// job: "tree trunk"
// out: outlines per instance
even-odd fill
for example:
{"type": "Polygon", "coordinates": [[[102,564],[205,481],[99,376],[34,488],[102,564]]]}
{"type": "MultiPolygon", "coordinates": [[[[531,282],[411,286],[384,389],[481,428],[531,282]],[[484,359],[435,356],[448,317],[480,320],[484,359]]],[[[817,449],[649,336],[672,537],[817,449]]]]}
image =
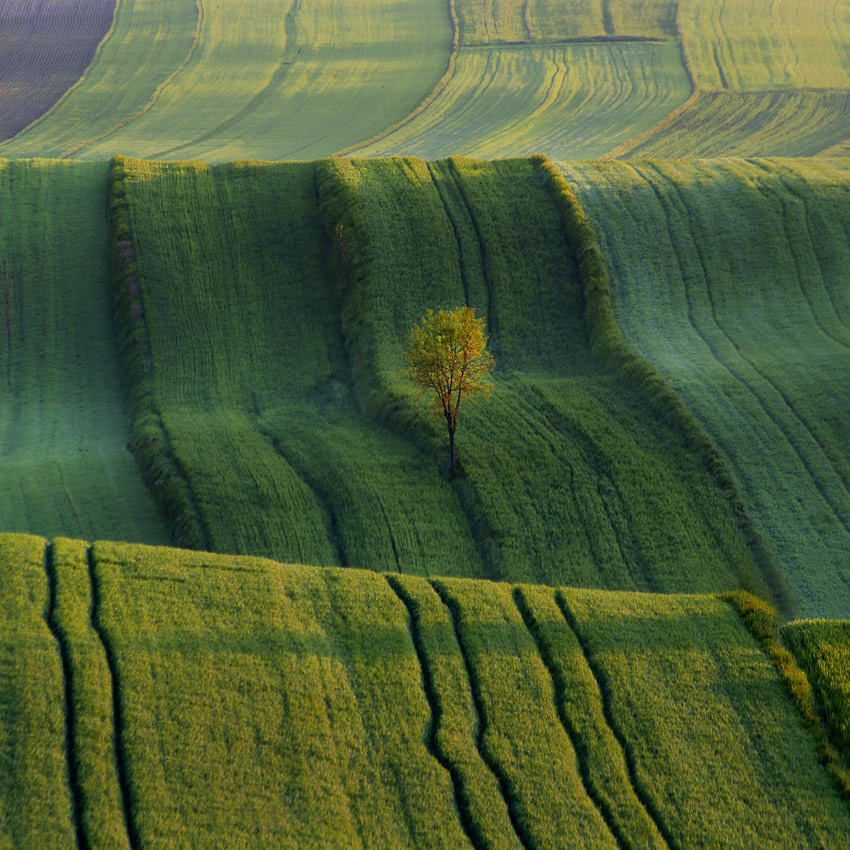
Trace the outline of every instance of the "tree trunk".
{"type": "Polygon", "coordinates": [[[450,453],[449,475],[450,479],[454,478],[456,473],[455,458],[455,429],[449,429],[450,453]]]}

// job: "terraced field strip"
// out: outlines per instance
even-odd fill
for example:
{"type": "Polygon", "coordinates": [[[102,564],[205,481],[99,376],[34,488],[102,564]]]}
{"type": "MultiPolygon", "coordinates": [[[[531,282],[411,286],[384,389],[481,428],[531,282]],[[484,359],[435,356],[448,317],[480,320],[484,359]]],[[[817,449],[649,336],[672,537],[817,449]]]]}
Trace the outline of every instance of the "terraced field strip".
{"type": "Polygon", "coordinates": [[[830,737],[838,748],[846,763],[850,765],[850,621],[809,620],[792,622],[782,627],[782,637],[790,647],[798,662],[805,672],[814,689],[817,703],[825,720],[830,737]]]}
{"type": "Polygon", "coordinates": [[[336,233],[349,276],[342,309],[342,323],[358,393],[369,412],[420,446],[443,466],[447,461],[444,433],[423,409],[410,408],[413,389],[400,379],[401,349],[412,327],[427,310],[469,304],[485,317],[497,368],[491,397],[464,410],[458,432],[458,459],[462,473],[455,483],[491,578],[610,587],[675,590],[732,586],[758,578],[726,503],[680,434],[656,419],[625,382],[591,355],[584,318],[584,296],[559,209],[533,162],[518,160],[490,163],[456,160],[428,163],[414,159],[348,161],[336,159],[319,165],[319,181],[328,228],[336,233]]]}
{"type": "Polygon", "coordinates": [[[78,847],[74,796],[70,786],[66,693],[60,647],[48,624],[53,604],[45,570],[46,544],[45,539],[21,535],[0,534],[0,718],[0,848],[78,847]]]}
{"type": "Polygon", "coordinates": [[[804,162],[732,162],[605,164],[562,166],[583,205],[596,223],[613,278],[616,316],[627,338],[673,384],[729,461],[742,487],[745,504],[764,539],[786,569],[800,609],[805,615],[844,616],[850,609],[850,529],[850,458],[846,452],[849,399],[843,380],[850,352],[850,302],[848,298],[848,162],[839,160],[804,162]]]}
{"type": "Polygon", "coordinates": [[[92,59],[99,44],[109,31],[117,0],[53,0],[34,3],[30,0],[0,0],[0,141],[12,137],[54,105],[63,94],[77,82],[92,59]]]}
{"type": "Polygon", "coordinates": [[[373,136],[411,112],[427,96],[446,69],[452,36],[445,3],[434,0],[372,0],[364,5],[335,0],[263,0],[246,4],[237,0],[179,0],[165,4],[151,0],[121,0],[114,31],[87,72],[85,81],[42,122],[0,148],[7,156],[72,156],[85,159],[106,158],[117,153],[177,160],[302,159],[326,155],[373,136]]]}
{"type": "MultiPolygon", "coordinates": [[[[178,464],[188,481],[213,550],[268,555],[315,564],[334,564],[426,574],[444,563],[455,575],[483,575],[483,568],[458,497],[440,475],[433,459],[359,413],[340,322],[341,297],[339,276],[319,213],[314,164],[232,165],[213,168],[126,161],[120,191],[126,193],[135,252],[136,283],[140,305],[149,334],[153,367],[146,385],[178,464]]],[[[147,425],[139,420],[133,438],[144,441],[147,425]]]]}
{"type": "Polygon", "coordinates": [[[840,848],[850,834],[850,814],[818,760],[813,742],[788,696],[783,681],[730,605],[708,597],[667,596],[564,590],[556,594],[560,608],[575,631],[605,699],[610,722],[634,763],[635,786],[654,810],[673,847],[701,847],[719,840],[728,848],[812,846],[840,848]],[[703,797],[700,788],[712,791],[703,797]]]}
{"type": "Polygon", "coordinates": [[[94,574],[99,593],[98,618],[115,659],[123,712],[122,732],[133,811],[141,846],[199,843],[206,847],[271,846],[286,848],[469,847],[456,812],[450,776],[426,749],[425,732],[430,714],[408,625],[408,611],[381,576],[372,573],[287,567],[261,561],[112,544],[94,545],[94,574]]]}
{"type": "Polygon", "coordinates": [[[457,154],[491,158],[544,152],[558,159],[595,158],[648,129],[690,97],[691,90],[678,45],[672,41],[654,43],[613,41],[609,42],[463,48],[458,52],[451,80],[429,106],[409,122],[370,145],[355,148],[357,155],[411,154],[431,158],[457,154]]]}
{"type": "Polygon", "coordinates": [[[44,161],[0,161],[0,302],[3,312],[0,364],[3,400],[0,410],[0,475],[3,481],[3,496],[0,500],[0,529],[49,535],[100,536],[162,544],[169,539],[127,449],[128,428],[123,405],[108,288],[108,232],[104,218],[108,163],[75,164],[44,161]]]}

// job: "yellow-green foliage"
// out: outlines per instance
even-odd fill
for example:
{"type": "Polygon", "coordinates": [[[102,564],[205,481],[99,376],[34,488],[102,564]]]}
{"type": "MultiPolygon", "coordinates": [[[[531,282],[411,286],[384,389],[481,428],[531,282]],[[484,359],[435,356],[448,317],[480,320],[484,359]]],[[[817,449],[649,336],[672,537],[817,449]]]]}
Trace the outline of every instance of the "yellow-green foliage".
{"type": "Polygon", "coordinates": [[[45,568],[45,539],[29,536],[0,534],[0,846],[5,850],[75,846],[75,828],[69,777],[63,672],[58,645],[46,622],[51,606],[50,593],[45,568]]]}
{"type": "Polygon", "coordinates": [[[339,276],[319,213],[313,164],[236,164],[211,168],[201,165],[121,161],[126,171],[123,187],[135,259],[135,277],[150,347],[150,368],[137,370],[131,383],[150,387],[144,398],[160,431],[136,427],[145,467],[145,446],[169,447],[177,468],[173,479],[153,475],[153,486],[176,478],[171,513],[178,527],[203,528],[208,546],[217,551],[264,555],[313,564],[335,564],[427,574],[440,564],[461,575],[482,575],[480,560],[457,497],[431,458],[422,456],[413,445],[363,416],[357,407],[345,342],[341,334],[339,276]],[[177,486],[183,475],[191,488],[177,486]],[[198,523],[185,520],[197,512],[198,523]]]}
{"type": "Polygon", "coordinates": [[[452,32],[445,4],[426,0],[371,0],[365,3],[331,0],[292,3],[287,0],[221,0],[207,3],[196,0],[122,0],[118,7],[114,30],[79,85],[39,123],[0,148],[5,156],[69,156],[106,159],[116,153],[167,159],[202,158],[213,161],[247,158],[278,160],[323,156],[374,135],[405,116],[422,101],[446,69],[452,32]]]}
{"type": "Polygon", "coordinates": [[[782,637],[791,649],[797,661],[806,673],[814,689],[814,699],[825,721],[826,731],[843,757],[844,764],[839,766],[828,751],[824,751],[849,799],[850,797],[850,772],[845,768],[850,762],[850,623],[843,621],[810,620],[793,622],[784,626],[781,631],[782,637]]]}
{"type": "Polygon", "coordinates": [[[108,234],[104,214],[109,164],[0,160],[0,479],[0,530],[52,535],[97,536],[164,544],[167,534],[126,447],[128,437],[110,309],[108,283],[108,234]]]}
{"type": "Polygon", "coordinates": [[[341,315],[358,394],[372,414],[413,439],[445,465],[444,435],[424,414],[410,411],[411,388],[399,377],[404,342],[424,311],[468,304],[485,317],[497,368],[491,397],[468,410],[456,446],[462,474],[456,483],[491,577],[612,587],[677,590],[730,586],[758,580],[730,512],[699,458],[686,448],[681,434],[658,420],[621,377],[622,368],[611,369],[592,355],[584,312],[584,291],[573,256],[581,244],[565,237],[562,212],[535,162],[516,160],[488,163],[456,159],[429,164],[415,159],[335,160],[319,164],[319,182],[329,230],[335,233],[349,278],[341,315]]]}
{"type": "Polygon", "coordinates": [[[848,288],[850,185],[847,161],[616,163],[563,166],[563,171],[599,232],[602,250],[609,266],[616,318],[624,336],[668,381],[698,418],[732,470],[735,485],[764,545],[783,565],[799,611],[809,615],[844,616],[850,609],[850,593],[843,577],[850,552],[850,460],[847,425],[850,401],[845,375],[850,365],[850,292],[848,288]]]}
{"type": "Polygon", "coordinates": [[[785,682],[752,635],[746,634],[737,610],[716,598],[684,596],[660,596],[564,590],[558,593],[559,604],[576,632],[606,700],[611,726],[625,743],[634,762],[635,783],[657,814],[658,821],[679,847],[711,846],[723,834],[723,846],[740,848],[798,846],[842,847],[850,822],[846,806],[820,764],[813,739],[787,692],[785,682]],[[799,829],[798,839],[789,837],[799,829]]]}

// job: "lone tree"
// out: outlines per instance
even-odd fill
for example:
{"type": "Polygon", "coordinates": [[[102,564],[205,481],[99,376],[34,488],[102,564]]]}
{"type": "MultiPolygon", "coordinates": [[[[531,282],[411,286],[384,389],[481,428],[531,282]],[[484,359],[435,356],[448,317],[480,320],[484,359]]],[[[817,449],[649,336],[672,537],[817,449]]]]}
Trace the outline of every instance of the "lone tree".
{"type": "Polygon", "coordinates": [[[431,397],[431,408],[435,414],[445,418],[449,437],[450,456],[449,475],[453,478],[455,474],[455,435],[460,406],[463,399],[489,393],[490,387],[483,383],[484,376],[493,370],[495,361],[486,348],[488,339],[484,331],[485,321],[475,317],[474,309],[466,306],[454,310],[435,313],[431,310],[412,331],[410,339],[403,352],[408,368],[405,373],[420,389],[419,397],[430,390],[434,393],[431,397]]]}

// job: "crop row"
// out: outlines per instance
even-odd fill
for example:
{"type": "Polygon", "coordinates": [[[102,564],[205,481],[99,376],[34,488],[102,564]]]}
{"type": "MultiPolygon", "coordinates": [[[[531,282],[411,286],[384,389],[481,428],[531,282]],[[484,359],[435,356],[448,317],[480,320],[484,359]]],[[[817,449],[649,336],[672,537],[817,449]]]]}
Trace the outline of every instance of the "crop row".
{"type": "Polygon", "coordinates": [[[166,846],[397,847],[702,847],[706,846],[841,847],[850,835],[850,820],[776,671],[732,607],[715,598],[567,590],[454,579],[428,580],[360,571],[286,566],[267,561],[123,544],[68,541],[6,535],[0,539],[3,614],[10,629],[0,646],[0,707],[3,771],[0,775],[0,844],[17,848],[166,846]]]}

